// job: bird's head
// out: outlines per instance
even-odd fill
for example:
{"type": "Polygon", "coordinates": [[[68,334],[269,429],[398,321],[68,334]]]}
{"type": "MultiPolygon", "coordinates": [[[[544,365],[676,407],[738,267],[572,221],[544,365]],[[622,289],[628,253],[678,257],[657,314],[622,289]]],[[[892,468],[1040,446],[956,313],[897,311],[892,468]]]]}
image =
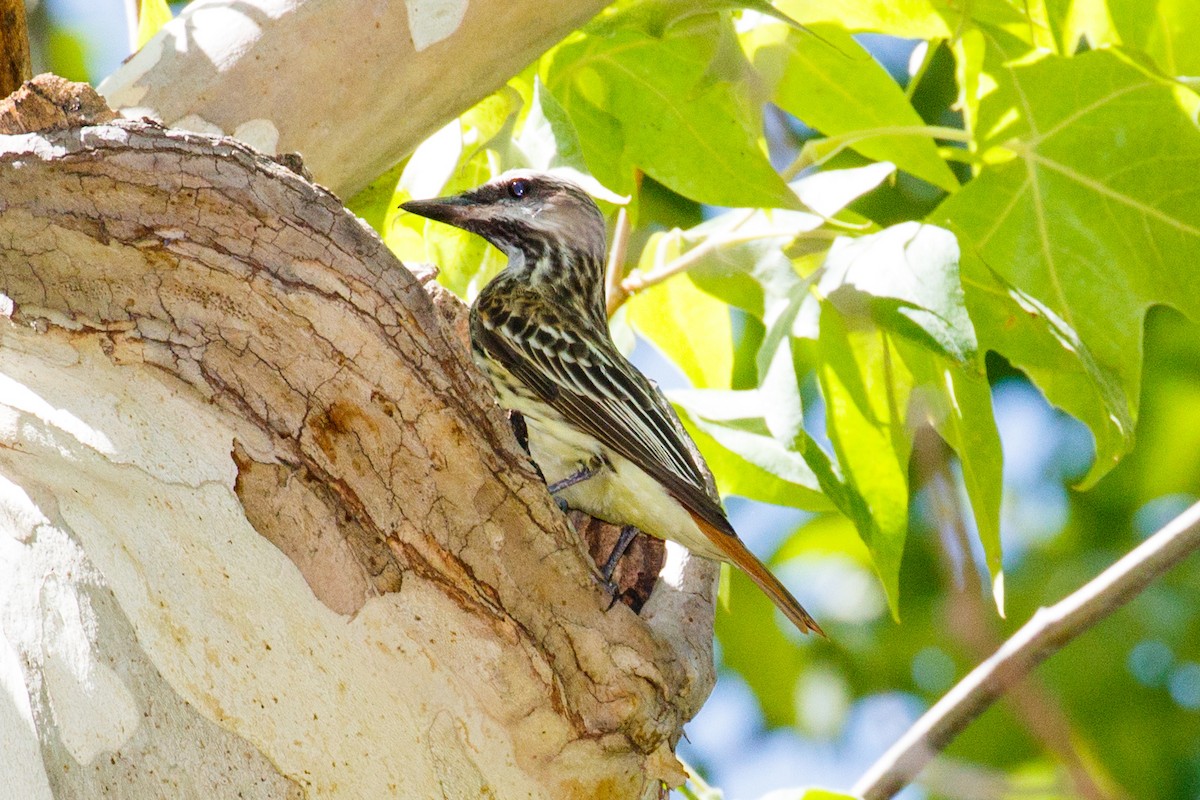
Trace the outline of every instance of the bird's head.
{"type": "Polygon", "coordinates": [[[576,184],[548,174],[514,169],[479,187],[454,196],[403,203],[400,207],[406,211],[455,226],[482,236],[508,255],[511,267],[536,272],[540,264],[549,267],[567,257],[602,265],[605,254],[605,227],[604,218],[592,198],[576,184]]]}

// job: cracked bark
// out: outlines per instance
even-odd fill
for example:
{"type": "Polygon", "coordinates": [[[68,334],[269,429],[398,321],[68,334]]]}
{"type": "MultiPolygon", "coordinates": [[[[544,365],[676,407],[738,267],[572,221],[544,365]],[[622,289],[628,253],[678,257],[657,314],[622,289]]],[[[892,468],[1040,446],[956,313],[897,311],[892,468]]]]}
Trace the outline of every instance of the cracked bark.
{"type": "Polygon", "coordinates": [[[611,610],[583,546],[530,467],[455,331],[456,305],[428,290],[330,193],[235,141],[112,119],[85,87],[46,80],[0,110],[0,289],[12,304],[0,328],[0,656],[0,676],[28,692],[0,700],[0,738],[17,761],[15,787],[22,797],[144,796],[171,786],[171,796],[474,797],[655,798],[660,780],[681,781],[672,746],[711,688],[712,564],[686,561],[674,586],[661,579],[640,616],[620,604],[611,610]]]}

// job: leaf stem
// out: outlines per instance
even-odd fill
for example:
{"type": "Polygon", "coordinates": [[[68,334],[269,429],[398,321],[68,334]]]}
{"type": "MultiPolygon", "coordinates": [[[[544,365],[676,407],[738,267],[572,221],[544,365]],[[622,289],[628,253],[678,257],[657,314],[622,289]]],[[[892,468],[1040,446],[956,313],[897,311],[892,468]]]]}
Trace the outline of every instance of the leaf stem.
{"type": "Polygon", "coordinates": [[[929,710],[857,781],[852,793],[867,800],[887,800],[909,783],[937,752],[941,750],[1012,685],[1026,676],[1033,668],[1101,620],[1128,603],[1162,575],[1200,548],[1200,503],[1195,504],[1082,588],[1053,606],[1041,609],[991,656],[972,671],[929,710]]]}
{"type": "Polygon", "coordinates": [[[958,128],[943,126],[918,125],[920,126],[890,126],[859,130],[810,142],[790,165],[780,173],[785,180],[790,180],[808,167],[823,163],[839,153],[847,147],[864,140],[884,136],[927,136],[941,140],[968,143],[972,142],[972,133],[958,128]],[[814,156],[813,150],[818,149],[824,154],[819,157],[814,156]],[[824,153],[828,147],[830,152],[824,153]]]}

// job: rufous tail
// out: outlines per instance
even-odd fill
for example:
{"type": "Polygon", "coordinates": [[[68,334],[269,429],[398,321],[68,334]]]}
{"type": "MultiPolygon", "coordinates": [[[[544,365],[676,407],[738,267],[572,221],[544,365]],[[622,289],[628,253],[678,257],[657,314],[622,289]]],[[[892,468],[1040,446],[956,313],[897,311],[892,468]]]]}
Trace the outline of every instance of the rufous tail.
{"type": "Polygon", "coordinates": [[[752,552],[748,550],[738,537],[717,529],[713,525],[689,510],[696,524],[708,539],[724,554],[728,560],[747,574],[785,616],[803,633],[812,632],[827,638],[824,632],[813,618],[786,588],[752,552]]]}

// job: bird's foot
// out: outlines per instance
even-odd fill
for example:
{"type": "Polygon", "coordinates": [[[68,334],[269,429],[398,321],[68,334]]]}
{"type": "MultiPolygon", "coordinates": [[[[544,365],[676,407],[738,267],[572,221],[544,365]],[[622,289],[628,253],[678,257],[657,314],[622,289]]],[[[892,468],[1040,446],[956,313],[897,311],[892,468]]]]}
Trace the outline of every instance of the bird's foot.
{"type": "Polygon", "coordinates": [[[568,488],[595,476],[603,468],[604,464],[602,460],[597,457],[588,462],[581,462],[577,471],[553,483],[549,484],[547,488],[552,496],[568,488]]]}
{"type": "Polygon", "coordinates": [[[601,570],[602,575],[611,584],[612,577],[618,563],[639,531],[634,525],[624,525],[621,530],[618,540],[601,570]]]}
{"type": "Polygon", "coordinates": [[[627,525],[622,527],[618,540],[605,563],[600,569],[602,580],[601,585],[606,589],[610,596],[610,602],[606,610],[610,610],[621,600],[623,593],[613,577],[617,565],[632,541],[640,531],[635,526],[627,525]]]}

